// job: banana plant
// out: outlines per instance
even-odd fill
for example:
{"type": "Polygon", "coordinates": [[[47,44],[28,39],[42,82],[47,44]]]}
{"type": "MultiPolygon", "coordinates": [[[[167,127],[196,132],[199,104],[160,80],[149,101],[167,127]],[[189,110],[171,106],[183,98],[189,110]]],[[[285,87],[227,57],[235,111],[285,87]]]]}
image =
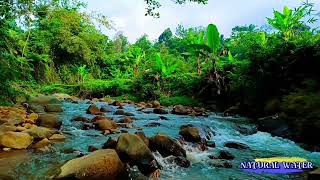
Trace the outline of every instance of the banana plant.
{"type": "Polygon", "coordinates": [[[159,78],[163,77],[167,77],[171,75],[173,73],[174,73],[177,68],[177,64],[166,65],[163,61],[161,57],[161,54],[160,53],[156,53],[156,71],[160,77],[159,78]]]}
{"type": "Polygon", "coordinates": [[[210,56],[215,56],[220,48],[221,46],[220,39],[220,35],[217,27],[213,24],[209,24],[205,33],[202,31],[198,34],[192,36],[192,41],[190,44],[192,51],[191,51],[193,55],[197,56],[197,70],[198,76],[201,76],[202,67],[201,66],[201,59],[205,59],[205,63],[210,56]]]}

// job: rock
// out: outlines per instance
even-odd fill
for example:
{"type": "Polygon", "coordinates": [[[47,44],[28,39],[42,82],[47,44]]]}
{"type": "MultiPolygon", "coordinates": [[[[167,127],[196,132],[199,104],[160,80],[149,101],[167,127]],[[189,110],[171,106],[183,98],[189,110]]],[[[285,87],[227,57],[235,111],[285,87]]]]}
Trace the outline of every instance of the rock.
{"type": "Polygon", "coordinates": [[[24,109],[22,109],[14,107],[6,107],[0,106],[0,124],[12,125],[16,125],[25,122],[27,113],[24,109]]]}
{"type": "Polygon", "coordinates": [[[127,162],[133,165],[137,165],[138,169],[145,175],[148,175],[154,172],[158,169],[159,169],[159,165],[150,150],[139,136],[132,134],[127,133],[120,136],[117,143],[116,150],[119,156],[123,162],[127,162]]]}
{"type": "Polygon", "coordinates": [[[104,119],[99,120],[94,123],[96,128],[100,130],[108,130],[115,129],[117,128],[117,124],[113,121],[109,119],[106,118],[104,119]]]}
{"type": "Polygon", "coordinates": [[[87,112],[87,114],[91,114],[98,115],[103,113],[99,111],[101,110],[96,106],[97,105],[92,104],[88,107],[87,112]]]}
{"type": "Polygon", "coordinates": [[[156,100],[151,102],[153,108],[160,108],[161,106],[161,104],[157,101],[156,100]]]}
{"type": "Polygon", "coordinates": [[[111,129],[109,130],[111,134],[120,134],[122,132],[120,130],[116,129],[111,129]]]}
{"type": "Polygon", "coordinates": [[[319,180],[320,178],[320,168],[318,168],[308,173],[308,178],[306,179],[311,180],[319,180]]]}
{"type": "Polygon", "coordinates": [[[125,115],[125,111],[121,109],[117,110],[116,111],[114,114],[115,115],[125,115]]]}
{"type": "Polygon", "coordinates": [[[80,129],[85,130],[94,129],[94,127],[95,129],[94,124],[88,123],[83,123],[82,128],[80,129]]]}
{"type": "Polygon", "coordinates": [[[160,120],[168,120],[170,119],[164,116],[159,116],[160,120]]]}
{"type": "Polygon", "coordinates": [[[223,151],[220,151],[218,158],[221,159],[231,160],[235,158],[232,154],[226,151],[222,150],[223,151]]]}
{"type": "Polygon", "coordinates": [[[45,105],[52,104],[59,104],[61,103],[56,97],[52,96],[39,96],[37,97],[31,97],[30,101],[28,102],[31,104],[37,104],[45,106],[45,105]]]}
{"type": "Polygon", "coordinates": [[[214,148],[216,147],[215,142],[211,141],[209,141],[205,144],[209,147],[214,148]]]}
{"type": "Polygon", "coordinates": [[[148,127],[156,127],[161,126],[161,124],[157,122],[153,122],[149,123],[143,126],[148,127]]]}
{"type": "Polygon", "coordinates": [[[71,122],[72,121],[85,122],[89,122],[90,120],[88,118],[80,116],[75,116],[77,117],[72,118],[71,122]]]}
{"type": "Polygon", "coordinates": [[[231,106],[231,107],[224,111],[224,115],[227,116],[231,115],[240,114],[241,112],[241,110],[240,105],[234,105],[236,106],[231,106]]]}
{"type": "Polygon", "coordinates": [[[122,106],[123,104],[122,103],[118,101],[115,101],[111,103],[111,105],[116,106],[122,106]]]}
{"type": "Polygon", "coordinates": [[[270,117],[259,118],[257,121],[258,126],[258,130],[266,132],[268,132],[274,136],[285,137],[289,137],[291,133],[289,129],[289,127],[287,123],[284,119],[280,118],[277,116],[268,116],[270,117]]]}
{"type": "Polygon", "coordinates": [[[98,150],[85,156],[68,161],[68,162],[61,167],[61,172],[57,178],[60,179],[70,178],[77,179],[105,179],[112,180],[123,179],[127,179],[128,174],[125,165],[121,161],[115,150],[107,149],[101,149],[103,150],[98,150]]]}
{"type": "Polygon", "coordinates": [[[163,157],[166,157],[172,155],[177,157],[179,156],[186,157],[186,152],[181,146],[178,142],[165,135],[161,134],[158,134],[150,138],[150,149],[154,151],[158,151],[163,157]]]}
{"type": "Polygon", "coordinates": [[[17,130],[17,127],[16,127],[12,125],[2,125],[4,124],[0,125],[0,135],[4,134],[4,133],[9,131],[13,131],[13,132],[17,130]]]}
{"type": "Polygon", "coordinates": [[[25,122],[34,124],[38,119],[39,117],[39,115],[35,113],[32,113],[28,115],[27,114],[25,122]]]}
{"type": "Polygon", "coordinates": [[[117,145],[117,140],[114,139],[110,137],[108,139],[104,144],[102,148],[105,149],[115,149],[117,145]]]}
{"type": "Polygon", "coordinates": [[[105,130],[101,133],[104,135],[108,135],[111,134],[111,131],[109,130],[105,130]]]}
{"type": "Polygon", "coordinates": [[[229,163],[229,162],[225,162],[222,164],[212,164],[214,167],[219,168],[232,168],[232,164],[229,163]]]}
{"type": "Polygon", "coordinates": [[[57,115],[53,114],[41,114],[39,117],[38,122],[37,120],[37,125],[44,127],[51,128],[61,129],[60,128],[62,124],[62,121],[59,119],[57,115]]]}
{"type": "Polygon", "coordinates": [[[61,104],[49,104],[45,106],[45,111],[48,112],[63,112],[63,110],[61,106],[61,104]]]}
{"type": "Polygon", "coordinates": [[[139,136],[148,147],[149,147],[149,140],[146,136],[142,131],[138,131],[140,132],[135,132],[135,134],[139,136]]]}
{"type": "Polygon", "coordinates": [[[158,114],[167,114],[169,113],[165,110],[161,108],[155,108],[154,110],[153,108],[153,113],[158,114]]]}
{"type": "Polygon", "coordinates": [[[54,134],[48,139],[53,140],[65,140],[66,138],[64,135],[60,134],[54,134]]]}
{"type": "Polygon", "coordinates": [[[16,149],[25,149],[30,145],[31,145],[33,141],[33,137],[26,133],[20,132],[15,132],[9,131],[7,132],[6,132],[1,135],[0,136],[0,145],[6,147],[16,149]]]}
{"type": "Polygon", "coordinates": [[[111,112],[114,110],[110,107],[105,105],[100,108],[100,112],[111,112]]]}
{"type": "Polygon", "coordinates": [[[89,152],[93,152],[98,150],[99,149],[93,146],[89,146],[88,149],[89,152]]]}
{"type": "Polygon", "coordinates": [[[30,104],[29,107],[30,110],[35,113],[44,113],[45,111],[45,107],[41,105],[35,104],[30,104]]]}
{"type": "Polygon", "coordinates": [[[146,103],[145,106],[145,108],[152,108],[153,107],[152,103],[146,103]]]}
{"type": "Polygon", "coordinates": [[[255,127],[249,127],[238,125],[236,127],[237,132],[238,130],[239,132],[240,133],[244,135],[250,135],[254,134],[258,132],[258,129],[255,127]]]}
{"type": "Polygon", "coordinates": [[[185,115],[186,115],[190,114],[190,110],[186,107],[181,105],[178,105],[174,106],[174,107],[172,111],[172,114],[185,115]]]}
{"type": "Polygon", "coordinates": [[[133,118],[129,117],[125,117],[118,122],[120,123],[132,123],[133,122],[133,118]]]}
{"type": "Polygon", "coordinates": [[[134,114],[130,112],[125,112],[124,115],[127,116],[134,116],[134,114]]]}
{"type": "Polygon", "coordinates": [[[37,149],[41,149],[47,147],[51,145],[51,142],[46,138],[42,139],[42,140],[38,142],[33,145],[32,144],[32,148],[37,149]]]}
{"type": "Polygon", "coordinates": [[[56,131],[43,127],[33,127],[29,129],[28,129],[22,132],[27,133],[33,137],[37,139],[39,139],[50,138],[56,131]]]}
{"type": "Polygon", "coordinates": [[[60,93],[55,93],[51,95],[53,96],[51,97],[54,97],[58,99],[60,101],[68,100],[69,99],[73,99],[73,97],[69,96],[71,95],[60,93]]]}
{"type": "Polygon", "coordinates": [[[21,131],[27,130],[27,128],[19,126],[17,126],[16,129],[16,131],[23,132],[21,131]]]}
{"type": "Polygon", "coordinates": [[[193,142],[197,143],[201,142],[201,138],[199,134],[199,130],[195,127],[185,126],[181,126],[180,129],[179,133],[185,140],[189,142],[193,142]]]}
{"type": "Polygon", "coordinates": [[[122,106],[120,106],[116,109],[124,109],[124,107],[122,106]]]}
{"type": "Polygon", "coordinates": [[[225,142],[225,147],[237,149],[250,149],[248,145],[242,143],[236,142],[227,142],[226,144],[225,142]]]}
{"type": "Polygon", "coordinates": [[[174,162],[181,167],[187,168],[190,167],[190,161],[188,160],[184,157],[178,156],[180,157],[175,157],[174,162]]]}
{"type": "Polygon", "coordinates": [[[99,116],[95,116],[91,121],[91,123],[95,123],[96,121],[106,119],[106,118],[109,119],[111,119],[104,116],[98,115],[99,116]]]}

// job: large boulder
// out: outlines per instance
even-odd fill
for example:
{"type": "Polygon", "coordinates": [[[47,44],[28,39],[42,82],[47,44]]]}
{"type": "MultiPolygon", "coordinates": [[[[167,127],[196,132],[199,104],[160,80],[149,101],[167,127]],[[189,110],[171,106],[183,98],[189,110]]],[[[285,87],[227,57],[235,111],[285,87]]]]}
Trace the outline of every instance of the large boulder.
{"type": "Polygon", "coordinates": [[[31,97],[29,101],[30,104],[37,104],[45,106],[45,105],[52,104],[59,104],[61,103],[56,97],[52,96],[39,96],[35,97],[31,97]]]}
{"type": "Polygon", "coordinates": [[[45,107],[45,111],[48,112],[63,112],[63,110],[61,104],[47,104],[45,107]]]}
{"type": "Polygon", "coordinates": [[[123,162],[127,162],[132,165],[137,165],[138,168],[143,174],[148,175],[154,172],[159,169],[159,166],[155,158],[148,147],[147,146],[140,137],[134,134],[125,133],[119,137],[118,142],[116,148],[116,150],[119,156],[123,162]]]}
{"type": "Polygon", "coordinates": [[[49,128],[53,128],[60,129],[60,128],[62,124],[62,122],[57,115],[53,114],[40,114],[38,121],[37,119],[37,124],[40,126],[49,128]]]}
{"type": "Polygon", "coordinates": [[[54,133],[55,135],[56,131],[49,129],[45,127],[33,127],[24,131],[23,132],[27,133],[33,137],[37,139],[39,139],[50,138],[54,133]]]}
{"type": "Polygon", "coordinates": [[[1,135],[0,136],[0,145],[6,147],[16,149],[25,149],[30,145],[31,145],[33,141],[33,137],[26,133],[20,132],[14,132],[8,131],[1,135]]]}
{"type": "Polygon", "coordinates": [[[103,119],[101,119],[97,121],[94,123],[96,128],[100,130],[106,130],[115,129],[117,128],[117,124],[113,121],[109,119],[105,118],[103,119]]]}
{"type": "Polygon", "coordinates": [[[44,113],[45,111],[45,107],[43,105],[35,104],[30,104],[28,108],[30,108],[28,109],[32,111],[30,112],[39,113],[44,113]]]}
{"type": "Polygon", "coordinates": [[[153,108],[160,108],[161,106],[160,102],[155,100],[156,101],[152,101],[151,103],[153,108]]]}
{"type": "Polygon", "coordinates": [[[92,104],[88,107],[87,112],[87,114],[91,114],[98,115],[103,113],[99,111],[101,110],[96,106],[97,105],[92,104]]]}
{"type": "Polygon", "coordinates": [[[145,136],[147,135],[144,134],[144,132],[140,131],[134,133],[139,136],[144,142],[149,148],[149,138],[145,136]]]}
{"type": "Polygon", "coordinates": [[[14,125],[19,124],[25,122],[27,113],[26,112],[24,109],[22,109],[14,107],[6,107],[0,106],[0,124],[14,125]]]}
{"type": "Polygon", "coordinates": [[[180,129],[179,133],[184,139],[185,140],[189,142],[193,142],[197,143],[201,142],[201,139],[198,128],[192,126],[186,125],[184,125],[180,127],[180,129]]]}
{"type": "Polygon", "coordinates": [[[167,136],[162,134],[158,134],[150,138],[150,146],[151,150],[156,151],[157,151],[164,157],[171,156],[169,155],[178,156],[186,157],[186,152],[178,142],[167,136]]]}
{"type": "Polygon", "coordinates": [[[127,179],[127,171],[125,165],[121,161],[115,150],[109,149],[98,150],[93,152],[88,155],[78,158],[69,161],[61,167],[61,172],[57,178],[60,179],[84,179],[82,180],[91,179],[97,179],[95,180],[102,179],[114,180],[121,179],[127,179]]]}

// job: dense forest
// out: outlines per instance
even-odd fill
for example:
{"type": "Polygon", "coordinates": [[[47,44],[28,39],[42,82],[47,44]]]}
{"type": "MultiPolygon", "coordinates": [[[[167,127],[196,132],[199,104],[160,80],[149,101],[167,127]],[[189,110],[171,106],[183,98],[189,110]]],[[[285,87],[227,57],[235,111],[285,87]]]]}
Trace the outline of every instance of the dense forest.
{"type": "MultiPolygon", "coordinates": [[[[319,29],[313,27],[319,23],[312,4],[306,3],[294,9],[284,8],[282,12],[274,10],[274,16],[266,19],[271,28],[260,28],[254,25],[238,26],[232,29],[232,35],[226,39],[219,31],[219,27],[209,23],[208,27],[186,28],[180,25],[174,32],[168,28],[159,37],[157,41],[150,41],[147,35],[142,36],[135,43],[130,44],[125,36],[120,33],[113,38],[107,36],[100,31],[96,25],[113,28],[105,15],[84,13],[80,10],[87,5],[77,1],[64,0],[42,1],[25,0],[3,2],[1,6],[1,43],[0,65],[1,71],[1,87],[0,103],[6,105],[23,101],[29,96],[41,93],[46,94],[61,92],[75,95],[86,98],[99,98],[108,96],[139,101],[159,100],[161,104],[168,105],[178,104],[189,105],[200,105],[212,110],[244,115],[252,117],[262,117],[276,114],[295,123],[297,121],[308,125],[310,131],[320,128],[319,93],[319,80],[320,36],[319,29]]],[[[155,9],[161,5],[156,1],[147,1],[146,15],[159,16],[155,9]]],[[[197,1],[205,4],[207,1],[197,1]]]]}

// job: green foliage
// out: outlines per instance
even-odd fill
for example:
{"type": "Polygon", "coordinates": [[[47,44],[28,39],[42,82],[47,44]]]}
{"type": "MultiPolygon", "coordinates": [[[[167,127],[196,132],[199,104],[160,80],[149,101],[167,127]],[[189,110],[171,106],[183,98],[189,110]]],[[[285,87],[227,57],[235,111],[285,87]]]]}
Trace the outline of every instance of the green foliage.
{"type": "Polygon", "coordinates": [[[212,24],[209,24],[207,28],[206,39],[206,44],[209,46],[212,53],[216,54],[218,50],[220,47],[220,35],[216,26],[212,24]]]}
{"type": "Polygon", "coordinates": [[[188,96],[171,96],[173,97],[162,96],[159,101],[160,103],[161,104],[165,106],[181,105],[188,106],[193,106],[193,107],[197,106],[201,106],[201,104],[198,100],[191,98],[188,96]]]}

